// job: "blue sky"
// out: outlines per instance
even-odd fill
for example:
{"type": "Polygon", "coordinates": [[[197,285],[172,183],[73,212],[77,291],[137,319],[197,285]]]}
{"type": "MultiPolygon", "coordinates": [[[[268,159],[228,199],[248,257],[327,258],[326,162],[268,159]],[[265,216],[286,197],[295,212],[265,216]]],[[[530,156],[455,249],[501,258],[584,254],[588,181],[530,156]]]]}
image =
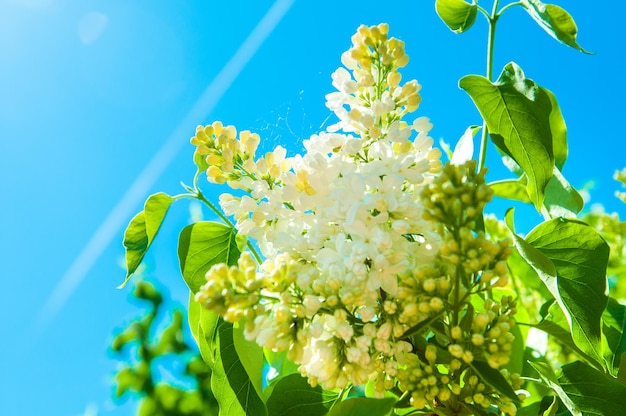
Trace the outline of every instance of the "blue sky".
{"type": "MultiPolygon", "coordinates": [[[[0,303],[3,325],[0,346],[0,415],[82,415],[87,410],[100,415],[132,415],[133,405],[117,406],[112,400],[112,375],[118,363],[106,353],[114,331],[140,312],[128,299],[129,290],[115,289],[125,276],[121,266],[123,229],[151,192],[163,191],[173,194],[181,191],[179,181],[190,182],[194,172],[189,141],[197,124],[218,120],[260,133],[267,148],[283,143],[292,153],[301,150],[300,140],[329,124],[323,96],[332,90],[329,79],[358,24],[389,23],[391,34],[405,41],[411,61],[404,73],[404,80],[415,78],[423,85],[419,115],[429,116],[434,126],[431,136],[454,144],[468,125],[480,123],[479,115],[456,81],[467,73],[485,73],[486,24],[481,17],[469,32],[458,36],[449,31],[434,13],[434,1],[355,2],[287,0],[267,1],[226,1],[0,0],[0,245],[3,267],[0,303]]],[[[580,45],[597,54],[588,57],[549,38],[520,8],[513,8],[500,19],[496,45],[494,73],[514,59],[531,78],[556,94],[569,129],[570,156],[563,172],[577,188],[593,179],[592,200],[603,202],[609,211],[625,211],[613,195],[617,185],[611,178],[614,171],[626,165],[621,123],[626,112],[626,85],[621,81],[626,55],[620,31],[626,7],[622,2],[561,2],[578,22],[580,45]]],[[[178,271],[175,247],[178,232],[189,220],[189,205],[181,201],[174,206],[147,261],[151,276],[179,302],[184,304],[187,292],[178,271]]],[[[491,148],[492,180],[505,174],[491,148]]],[[[529,213],[524,222],[532,225],[541,219],[529,213]]],[[[501,216],[506,205],[497,205],[493,210],[501,216]]],[[[479,3],[490,10],[492,2],[484,0],[479,3]]],[[[208,187],[216,196],[220,189],[208,187]]]]}

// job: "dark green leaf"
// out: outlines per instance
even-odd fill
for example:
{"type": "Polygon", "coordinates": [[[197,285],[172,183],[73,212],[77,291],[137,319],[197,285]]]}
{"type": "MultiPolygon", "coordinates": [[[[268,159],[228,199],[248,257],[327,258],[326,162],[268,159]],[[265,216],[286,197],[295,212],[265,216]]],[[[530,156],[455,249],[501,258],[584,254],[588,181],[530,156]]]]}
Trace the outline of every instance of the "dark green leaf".
{"type": "Polygon", "coordinates": [[[555,392],[573,416],[583,416],[577,404],[566,392],[559,383],[559,381],[554,371],[548,364],[541,362],[530,362],[529,364],[536,370],[543,382],[555,392]]]}
{"type": "Polygon", "coordinates": [[[483,361],[475,360],[469,364],[480,377],[487,383],[502,394],[515,402],[520,402],[519,398],[511,386],[499,370],[493,368],[487,363],[483,361]]]}
{"type": "Polygon", "coordinates": [[[567,11],[556,5],[549,4],[545,4],[538,0],[522,0],[522,4],[533,19],[549,34],[555,39],[584,53],[588,54],[591,53],[581,47],[576,40],[578,29],[572,17],[567,11]]]}
{"type": "Polygon", "coordinates": [[[157,193],[149,197],[146,201],[144,206],[144,210],[137,214],[131,221],[125,231],[123,243],[126,251],[126,260],[127,274],[125,280],[118,288],[124,287],[141,262],[150,246],[158,231],[171,204],[175,199],[163,193],[157,193]]]}
{"type": "Polygon", "coordinates": [[[391,410],[396,403],[396,399],[392,398],[377,399],[362,397],[357,397],[340,402],[333,406],[328,416],[361,416],[365,415],[370,416],[386,416],[391,410]]]}
{"type": "Polygon", "coordinates": [[[218,351],[211,379],[211,388],[218,402],[220,410],[220,415],[237,416],[255,415],[262,416],[267,415],[267,408],[255,388],[240,360],[233,341],[233,326],[229,323],[222,321],[218,328],[219,334],[217,338],[218,351]]]}
{"type": "Polygon", "coordinates": [[[609,370],[613,376],[617,376],[622,358],[622,354],[626,352],[626,306],[622,305],[613,298],[609,298],[607,307],[603,314],[603,332],[606,338],[606,352],[605,357],[609,370]]]}
{"type": "Polygon", "coordinates": [[[558,277],[555,282],[550,278],[545,283],[559,303],[570,324],[574,341],[581,349],[598,363],[603,364],[602,345],[601,318],[608,301],[606,290],[606,266],[608,261],[609,249],[608,245],[594,229],[581,221],[557,218],[541,224],[531,231],[525,240],[548,258],[554,266],[558,277]],[[552,291],[556,283],[556,291],[552,291]]]}
{"type": "Polygon", "coordinates": [[[267,399],[267,405],[269,416],[288,416],[292,415],[305,416],[322,416],[327,414],[330,408],[337,398],[337,393],[323,390],[319,385],[315,387],[311,387],[307,380],[299,374],[291,374],[280,379],[273,388],[271,396],[267,399]]]}
{"type": "Polygon", "coordinates": [[[476,2],[468,3],[463,0],[436,0],[435,6],[437,14],[450,29],[456,33],[461,33],[469,29],[474,24],[478,10],[476,2]]]}
{"type": "Polygon", "coordinates": [[[499,78],[494,84],[482,76],[470,75],[461,79],[459,84],[470,96],[486,122],[495,144],[512,157],[528,176],[527,189],[528,194],[538,211],[543,203],[545,189],[552,175],[554,166],[553,141],[550,125],[551,101],[545,90],[529,79],[525,78],[523,71],[514,63],[508,63],[499,78]],[[502,143],[498,143],[497,137],[501,138],[502,143]]]}
{"type": "MultiPolygon", "coordinates": [[[[521,329],[520,325],[516,325],[511,328],[511,333],[515,336],[514,340],[512,344],[511,355],[509,361],[503,368],[508,370],[510,374],[516,373],[521,374],[523,370],[525,360],[524,358],[525,344],[525,339],[521,329]]],[[[518,319],[520,317],[515,317],[518,319]]]]}
{"type": "Polygon", "coordinates": [[[516,416],[537,416],[541,414],[541,403],[539,402],[535,402],[531,404],[521,408],[517,410],[516,416]]]}
{"type": "Polygon", "coordinates": [[[546,219],[559,217],[572,218],[576,218],[576,216],[582,209],[584,205],[583,199],[579,193],[569,183],[564,177],[558,168],[554,167],[553,175],[545,189],[545,196],[542,211],[546,219]]]}
{"type": "Polygon", "coordinates": [[[596,370],[578,361],[562,367],[562,373],[558,381],[563,390],[567,395],[577,406],[581,411],[583,415],[618,415],[623,414],[626,407],[626,386],[615,382],[596,370]]]}
{"type": "Polygon", "coordinates": [[[205,276],[207,271],[214,265],[224,263],[231,265],[236,264],[240,254],[237,242],[235,229],[216,222],[197,222],[186,227],[180,232],[178,251],[181,272],[185,281],[192,292],[196,293],[206,281],[205,276]]]}

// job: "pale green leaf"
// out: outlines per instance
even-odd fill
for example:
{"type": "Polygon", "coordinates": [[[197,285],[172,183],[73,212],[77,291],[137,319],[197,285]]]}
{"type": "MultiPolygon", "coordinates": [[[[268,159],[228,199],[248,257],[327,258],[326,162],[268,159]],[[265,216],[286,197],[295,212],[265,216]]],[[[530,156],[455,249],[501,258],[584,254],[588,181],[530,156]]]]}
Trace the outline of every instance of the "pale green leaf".
{"type": "Polygon", "coordinates": [[[557,5],[549,4],[545,4],[539,0],[521,0],[522,4],[532,18],[551,36],[555,39],[584,53],[591,54],[581,47],[576,40],[578,31],[575,21],[567,11],[557,5]]]}
{"type": "Polygon", "coordinates": [[[524,177],[517,179],[502,180],[489,183],[489,185],[493,192],[494,196],[528,203],[532,203],[526,190],[526,178],[524,177]]]}
{"type": "Polygon", "coordinates": [[[567,132],[566,125],[557,100],[554,94],[548,89],[541,87],[542,90],[546,93],[550,100],[551,108],[549,119],[553,142],[553,153],[556,167],[560,170],[562,170],[568,155],[567,132]]]}
{"type": "Polygon", "coordinates": [[[158,232],[168,210],[174,199],[163,193],[158,193],[150,196],[146,201],[144,205],[144,210],[137,214],[130,222],[125,231],[123,243],[126,253],[126,264],[127,272],[125,280],[118,288],[124,287],[127,283],[132,275],[140,264],[158,232]]]}
{"type": "Polygon", "coordinates": [[[466,129],[463,135],[456,144],[450,163],[456,165],[462,165],[473,158],[474,148],[474,144],[473,140],[475,135],[481,128],[480,126],[471,126],[466,129]]]}
{"type": "Polygon", "coordinates": [[[473,0],[470,4],[463,0],[436,0],[435,6],[437,14],[452,31],[456,33],[461,33],[469,29],[474,24],[478,9],[477,5],[473,0]]]}
{"type": "Polygon", "coordinates": [[[334,405],[328,416],[361,416],[365,415],[370,416],[386,416],[391,410],[396,403],[396,399],[392,398],[377,399],[362,397],[358,397],[345,400],[334,405]]]}
{"type": "Polygon", "coordinates": [[[570,218],[576,218],[577,214],[581,211],[584,205],[584,200],[574,187],[572,187],[555,165],[553,175],[545,189],[545,198],[543,203],[542,212],[546,220],[559,217],[570,218]]]}
{"type": "Polygon", "coordinates": [[[214,265],[224,263],[231,265],[236,264],[240,254],[237,242],[235,229],[216,222],[197,222],[186,227],[180,232],[178,251],[181,272],[185,281],[192,292],[196,293],[206,281],[205,276],[207,271],[214,265]]]}
{"type": "Polygon", "coordinates": [[[321,386],[311,387],[307,380],[299,374],[290,374],[280,379],[273,387],[272,393],[266,402],[268,410],[270,416],[289,416],[293,415],[304,416],[322,416],[327,414],[330,408],[337,398],[337,393],[330,391],[323,390],[321,386]]]}
{"type": "Polygon", "coordinates": [[[552,107],[549,95],[532,80],[525,78],[523,71],[514,63],[508,63],[499,78],[494,84],[482,76],[470,75],[461,79],[459,84],[470,96],[486,122],[495,144],[513,159],[521,167],[528,177],[527,188],[528,195],[538,210],[543,202],[545,189],[553,173],[554,161],[552,133],[550,127],[550,114],[552,107]]]}
{"type": "Polygon", "coordinates": [[[198,345],[199,342],[199,330],[201,314],[203,309],[199,303],[195,301],[195,296],[191,291],[190,294],[188,304],[188,313],[187,317],[189,326],[193,337],[198,345]]]}

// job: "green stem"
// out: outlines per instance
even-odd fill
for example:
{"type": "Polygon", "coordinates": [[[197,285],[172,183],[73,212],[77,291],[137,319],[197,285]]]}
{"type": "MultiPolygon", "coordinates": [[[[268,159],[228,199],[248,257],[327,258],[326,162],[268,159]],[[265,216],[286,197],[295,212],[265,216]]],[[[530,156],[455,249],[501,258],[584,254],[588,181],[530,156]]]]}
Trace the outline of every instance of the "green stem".
{"type": "Polygon", "coordinates": [[[227,225],[234,228],[234,224],[211,202],[205,197],[204,196],[200,190],[196,189],[197,194],[196,192],[195,198],[203,202],[227,225]]]}
{"type": "Polygon", "coordinates": [[[522,4],[522,2],[521,1],[517,1],[509,4],[505,6],[498,12],[497,16],[503,15],[502,14],[503,12],[508,9],[515,6],[521,6],[522,4]]]}
{"type": "MultiPolygon", "coordinates": [[[[201,201],[207,205],[226,225],[230,227],[235,228],[234,224],[211,202],[209,201],[197,187],[197,181],[198,173],[194,178],[194,186],[196,194],[194,196],[193,194],[189,195],[201,201]]],[[[248,239],[246,245],[248,249],[251,253],[259,265],[263,262],[262,258],[256,249],[248,239]]]]}
{"type": "Polygon", "coordinates": [[[490,19],[490,16],[488,11],[482,7],[480,5],[476,4],[478,10],[485,15],[488,20],[490,19]]]}
{"type": "Polygon", "coordinates": [[[343,400],[343,396],[347,394],[352,387],[352,385],[353,384],[349,383],[347,385],[342,388],[338,395],[336,400],[333,403],[329,411],[339,402],[340,402],[343,400]]]}
{"type": "MultiPolygon", "coordinates": [[[[499,0],[494,0],[492,11],[490,16],[488,16],[489,28],[487,54],[486,77],[490,82],[492,78],[494,46],[496,25],[499,16],[497,10],[499,0]]],[[[484,168],[486,161],[487,145],[489,133],[486,121],[483,122],[481,143],[477,171],[479,172],[484,168]]],[[[503,10],[507,8],[506,6],[503,10]]]]}

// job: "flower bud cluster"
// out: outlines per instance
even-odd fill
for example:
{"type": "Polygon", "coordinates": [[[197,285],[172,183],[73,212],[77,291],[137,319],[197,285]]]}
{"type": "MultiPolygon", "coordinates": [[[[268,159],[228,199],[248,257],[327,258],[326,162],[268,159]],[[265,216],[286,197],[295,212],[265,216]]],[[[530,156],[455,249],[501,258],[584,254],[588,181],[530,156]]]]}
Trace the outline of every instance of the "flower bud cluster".
{"type": "MultiPolygon", "coordinates": [[[[515,324],[516,301],[504,295],[498,303],[491,299],[491,289],[508,285],[508,270],[506,262],[512,251],[507,239],[494,244],[483,232],[475,232],[474,227],[492,193],[484,182],[484,171],[476,175],[474,161],[460,166],[446,165],[441,175],[426,186],[422,194],[426,217],[438,224],[443,240],[440,244],[438,254],[432,264],[424,265],[402,280],[400,294],[411,293],[415,296],[420,296],[418,288],[437,295],[444,303],[440,326],[433,326],[434,334],[425,338],[426,348],[409,353],[406,359],[408,364],[397,375],[401,390],[409,392],[412,405],[418,408],[457,408],[459,403],[478,409],[496,406],[506,414],[515,414],[516,407],[509,398],[503,396],[483,381],[474,364],[478,361],[488,364],[491,368],[501,370],[510,360],[514,337],[512,330],[515,324]],[[471,298],[479,293],[484,300],[482,308],[476,309],[477,302],[471,298]]],[[[508,379],[514,388],[520,388],[519,376],[508,379]]]]}
{"type": "MultiPolygon", "coordinates": [[[[480,409],[495,408],[507,415],[515,415],[518,409],[509,397],[503,396],[495,389],[483,381],[478,373],[461,359],[453,356],[446,365],[442,365],[440,356],[447,353],[434,344],[428,344],[421,355],[411,353],[406,356],[406,365],[397,375],[400,390],[410,392],[410,404],[417,409],[432,408],[438,408],[442,414],[456,414],[460,407],[464,405],[480,409]]],[[[521,389],[522,381],[517,373],[512,375],[506,370],[501,370],[504,377],[511,385],[513,389],[521,389]]]]}
{"type": "Polygon", "coordinates": [[[441,174],[432,183],[427,186],[422,195],[422,201],[427,210],[427,218],[445,225],[449,229],[453,228],[458,229],[462,227],[475,230],[475,222],[482,214],[485,205],[491,200],[493,192],[485,182],[484,178],[486,170],[476,173],[476,161],[472,160],[461,166],[448,164],[444,167],[441,174]]]}

